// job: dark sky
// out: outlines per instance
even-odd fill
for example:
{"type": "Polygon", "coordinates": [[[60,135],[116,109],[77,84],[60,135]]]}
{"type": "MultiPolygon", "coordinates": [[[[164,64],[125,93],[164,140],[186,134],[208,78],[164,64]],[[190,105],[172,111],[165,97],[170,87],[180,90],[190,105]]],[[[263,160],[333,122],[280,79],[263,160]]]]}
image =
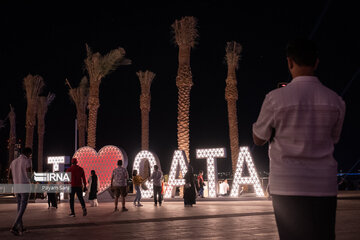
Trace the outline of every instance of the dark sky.
{"type": "MultiPolygon", "coordinates": [[[[308,37],[317,23],[320,15],[328,1],[290,1],[284,4],[255,1],[168,1],[162,5],[135,1],[116,1],[117,4],[103,1],[67,4],[62,1],[47,3],[0,1],[0,26],[1,31],[0,58],[1,64],[0,119],[4,119],[9,111],[9,104],[14,105],[17,116],[17,136],[23,140],[25,136],[25,117],[26,105],[25,92],[22,87],[23,78],[29,73],[42,75],[46,84],[46,90],[56,94],[56,98],[49,108],[46,120],[45,155],[72,155],[74,151],[74,121],[76,114],[75,106],[68,96],[65,78],[69,79],[73,86],[77,86],[84,73],[85,43],[89,44],[93,51],[104,54],[117,47],[123,47],[133,64],[129,66],[121,66],[102,81],[100,95],[100,108],[98,113],[97,148],[110,144],[124,148],[131,164],[140,147],[141,137],[141,122],[139,105],[140,85],[135,73],[140,70],[151,70],[157,74],[151,88],[152,99],[150,117],[150,149],[159,156],[164,172],[168,172],[173,152],[177,147],[177,90],[175,82],[177,70],[177,48],[173,42],[170,24],[184,16],[195,16],[198,20],[200,38],[191,55],[191,63],[194,85],[191,91],[190,134],[190,156],[196,170],[206,169],[205,160],[195,158],[195,148],[224,147],[229,148],[227,110],[224,95],[227,68],[224,62],[225,42],[234,40],[242,44],[243,50],[237,73],[239,98],[238,105],[239,139],[241,145],[252,146],[251,127],[257,116],[265,94],[275,88],[278,82],[290,80],[285,57],[285,47],[288,40],[297,37],[308,37]]],[[[359,20],[355,6],[347,2],[332,0],[314,36],[320,50],[320,64],[317,74],[324,84],[340,94],[360,67],[360,55],[359,20]]],[[[347,106],[347,110],[341,142],[336,146],[335,155],[341,169],[348,170],[359,158],[357,140],[360,133],[358,108],[360,84],[358,76],[344,96],[347,106]]],[[[253,154],[258,171],[268,171],[267,147],[254,147],[253,154]]],[[[1,164],[6,162],[6,141],[8,137],[9,123],[0,132],[1,164]]],[[[219,170],[229,171],[231,167],[230,157],[218,160],[219,170]]]]}

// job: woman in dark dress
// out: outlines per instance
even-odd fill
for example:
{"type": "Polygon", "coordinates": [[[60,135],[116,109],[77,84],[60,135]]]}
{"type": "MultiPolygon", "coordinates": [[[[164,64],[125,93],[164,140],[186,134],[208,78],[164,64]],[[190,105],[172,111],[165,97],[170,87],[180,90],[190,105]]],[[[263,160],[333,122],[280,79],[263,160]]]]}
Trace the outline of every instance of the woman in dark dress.
{"type": "Polygon", "coordinates": [[[95,172],[95,170],[91,170],[91,175],[88,180],[89,188],[89,199],[91,203],[91,206],[96,207],[98,206],[97,196],[98,190],[99,192],[100,185],[98,177],[95,172]]]}
{"type": "Polygon", "coordinates": [[[184,177],[185,181],[184,190],[184,206],[187,207],[192,207],[193,204],[196,204],[196,191],[195,180],[193,172],[193,168],[190,164],[188,167],[188,170],[184,177]]]}

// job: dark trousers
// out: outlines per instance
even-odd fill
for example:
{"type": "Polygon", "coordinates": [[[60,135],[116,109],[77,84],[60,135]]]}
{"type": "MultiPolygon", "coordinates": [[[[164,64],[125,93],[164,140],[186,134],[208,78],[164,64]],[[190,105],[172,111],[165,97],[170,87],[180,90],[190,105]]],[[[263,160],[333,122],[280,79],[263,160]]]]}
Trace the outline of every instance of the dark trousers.
{"type": "Polygon", "coordinates": [[[160,186],[153,186],[154,200],[154,201],[156,205],[158,201],[160,205],[162,202],[162,193],[161,195],[162,187],[160,186]]]}
{"type": "Polygon", "coordinates": [[[27,206],[29,197],[31,195],[28,193],[18,193],[16,194],[17,202],[17,216],[16,218],[13,226],[18,228],[21,232],[23,228],[23,225],[22,218],[27,206]]]}
{"type": "Polygon", "coordinates": [[[335,239],[335,224],[336,216],[337,196],[329,197],[294,196],[272,195],[272,199],[279,235],[281,240],[305,240],[315,239],[318,240],[328,240],[335,239]]]}
{"type": "Polygon", "coordinates": [[[83,187],[71,187],[70,200],[70,205],[71,213],[75,213],[74,208],[74,200],[75,192],[80,202],[83,209],[86,207],[85,204],[82,193],[83,193],[82,188],[83,187]]]}

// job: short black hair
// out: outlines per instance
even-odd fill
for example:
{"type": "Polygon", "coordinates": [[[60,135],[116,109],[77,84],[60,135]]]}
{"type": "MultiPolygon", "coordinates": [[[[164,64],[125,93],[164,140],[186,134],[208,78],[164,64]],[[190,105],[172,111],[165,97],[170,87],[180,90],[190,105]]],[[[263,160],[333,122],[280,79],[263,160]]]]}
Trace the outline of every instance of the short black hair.
{"type": "Polygon", "coordinates": [[[25,147],[22,152],[22,154],[23,154],[28,157],[32,154],[32,149],[28,147],[25,147]]]}
{"type": "Polygon", "coordinates": [[[154,165],[154,169],[157,170],[160,168],[156,165],[154,165]]]}
{"type": "Polygon", "coordinates": [[[122,160],[118,160],[117,164],[118,166],[122,166],[123,162],[122,160]]]}
{"type": "Polygon", "coordinates": [[[137,170],[133,170],[133,174],[131,175],[136,176],[137,174],[137,170]]]}
{"type": "Polygon", "coordinates": [[[302,66],[315,66],[316,62],[318,58],[318,50],[316,45],[314,41],[311,40],[298,38],[299,39],[290,40],[286,48],[287,57],[288,57],[294,60],[297,65],[302,66]]]}

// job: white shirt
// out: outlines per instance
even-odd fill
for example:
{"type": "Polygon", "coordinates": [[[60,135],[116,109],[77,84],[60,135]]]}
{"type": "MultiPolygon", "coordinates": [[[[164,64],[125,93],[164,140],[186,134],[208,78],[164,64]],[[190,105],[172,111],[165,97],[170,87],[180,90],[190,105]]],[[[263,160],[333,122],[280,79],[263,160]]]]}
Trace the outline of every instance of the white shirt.
{"type": "Polygon", "coordinates": [[[219,193],[222,194],[227,194],[227,192],[229,188],[229,184],[225,182],[222,182],[220,185],[219,189],[219,193]]]}
{"type": "Polygon", "coordinates": [[[336,93],[321,84],[317,77],[311,76],[300,76],[295,78],[285,87],[274,90],[267,94],[263,103],[258,119],[253,125],[253,133],[261,139],[267,140],[271,140],[269,148],[270,168],[269,186],[271,194],[303,196],[333,196],[337,195],[337,163],[333,157],[334,146],[339,140],[345,113],[345,103],[336,93]],[[273,140],[271,139],[273,128],[275,132],[273,140]]]}
{"type": "Polygon", "coordinates": [[[28,177],[27,168],[31,168],[32,164],[31,159],[26,157],[26,156],[21,154],[18,158],[14,159],[11,164],[10,167],[12,178],[14,185],[14,193],[26,193],[30,191],[30,178],[28,177]]]}
{"type": "Polygon", "coordinates": [[[30,180],[27,173],[27,169],[30,168],[31,168],[32,163],[30,158],[28,158],[24,155],[21,154],[19,157],[13,160],[10,166],[11,171],[12,175],[13,183],[16,184],[29,184],[30,182],[30,180]]]}
{"type": "Polygon", "coordinates": [[[123,167],[122,166],[118,166],[118,167],[114,169],[112,174],[113,180],[113,186],[117,187],[120,186],[127,186],[128,174],[127,170],[123,167]]]}

